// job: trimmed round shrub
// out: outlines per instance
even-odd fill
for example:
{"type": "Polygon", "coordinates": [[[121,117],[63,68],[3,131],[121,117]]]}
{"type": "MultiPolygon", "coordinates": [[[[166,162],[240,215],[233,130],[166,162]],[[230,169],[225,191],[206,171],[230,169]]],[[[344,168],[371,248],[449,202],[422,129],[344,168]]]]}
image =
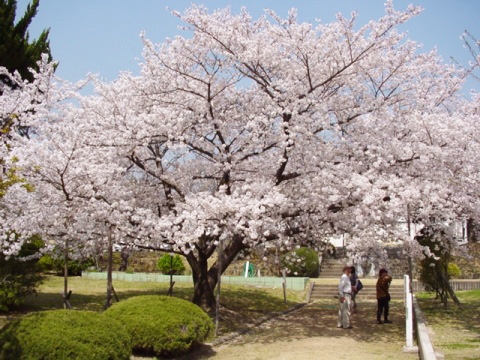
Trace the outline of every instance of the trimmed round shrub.
{"type": "Polygon", "coordinates": [[[130,335],[121,323],[114,319],[91,311],[61,310],[49,310],[28,315],[12,322],[0,331],[0,359],[18,359],[22,360],[45,359],[55,360],[60,359],[96,360],[105,359],[113,360],[118,359],[130,359],[131,351],[130,335]]]}
{"type": "Polygon", "coordinates": [[[205,312],[198,306],[188,301],[173,297],[150,295],[133,297],[115,304],[104,313],[122,322],[128,330],[132,339],[132,349],[134,353],[148,355],[176,356],[188,352],[194,345],[204,342],[210,334],[213,328],[213,322],[205,312]]]}

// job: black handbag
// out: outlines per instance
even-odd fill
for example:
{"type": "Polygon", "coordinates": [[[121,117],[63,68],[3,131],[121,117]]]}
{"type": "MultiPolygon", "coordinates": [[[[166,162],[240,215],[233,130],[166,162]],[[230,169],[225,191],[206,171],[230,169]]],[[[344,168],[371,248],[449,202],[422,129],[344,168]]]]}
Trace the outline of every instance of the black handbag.
{"type": "Polygon", "coordinates": [[[361,281],[359,279],[356,287],[356,290],[357,292],[361,290],[363,287],[363,285],[361,281]]]}

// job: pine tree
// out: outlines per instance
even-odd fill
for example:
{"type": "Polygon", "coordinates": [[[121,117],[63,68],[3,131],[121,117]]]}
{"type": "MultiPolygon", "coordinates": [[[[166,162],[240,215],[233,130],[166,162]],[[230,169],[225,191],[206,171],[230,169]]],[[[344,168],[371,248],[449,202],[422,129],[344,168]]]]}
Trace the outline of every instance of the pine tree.
{"type": "MultiPolygon", "coordinates": [[[[17,0],[0,0],[0,66],[7,68],[9,72],[18,71],[23,79],[30,81],[34,80],[28,68],[37,69],[37,63],[41,58],[42,54],[48,54],[50,61],[51,57],[49,38],[49,29],[44,30],[37,39],[30,42],[28,28],[37,13],[39,4],[39,0],[34,0],[28,5],[25,13],[21,19],[15,24],[17,5],[17,0]]],[[[8,85],[13,86],[6,77],[1,77],[0,80],[8,85]]]]}
{"type": "MultiPolygon", "coordinates": [[[[49,33],[49,29],[43,30],[38,39],[30,42],[28,28],[36,15],[38,10],[40,0],[34,0],[28,6],[22,18],[15,24],[17,5],[17,0],[0,0],[0,67],[6,68],[11,75],[17,71],[20,75],[22,79],[29,82],[33,82],[33,76],[30,69],[38,70],[38,61],[41,60],[43,54],[47,54],[50,62],[52,59],[50,49],[50,44],[48,39],[49,33]]],[[[14,124],[15,118],[10,116],[6,118],[0,118],[0,137],[7,136],[14,124]]],[[[15,89],[19,86],[18,82],[14,82],[10,77],[4,74],[0,74],[0,85],[15,89]]],[[[23,128],[17,124],[17,129],[24,135],[28,135],[28,128],[23,128]]],[[[0,97],[4,92],[0,86],[0,97]]]]}

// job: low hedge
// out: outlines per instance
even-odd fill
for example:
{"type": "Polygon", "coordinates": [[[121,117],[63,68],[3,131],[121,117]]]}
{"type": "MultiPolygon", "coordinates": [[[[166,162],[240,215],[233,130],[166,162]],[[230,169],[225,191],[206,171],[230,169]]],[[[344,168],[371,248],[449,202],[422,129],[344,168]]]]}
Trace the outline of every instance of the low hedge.
{"type": "Polygon", "coordinates": [[[98,360],[102,359],[117,360],[130,359],[131,353],[130,336],[121,323],[110,317],[97,313],[89,311],[63,310],[51,310],[31,314],[15,320],[0,331],[0,358],[21,360],[46,359],[54,360],[59,359],[98,360]]]}
{"type": "Polygon", "coordinates": [[[173,297],[149,295],[133,297],[115,304],[105,312],[105,315],[110,316],[120,321],[128,330],[132,339],[132,349],[134,353],[146,355],[169,356],[181,355],[189,351],[194,345],[204,342],[212,332],[213,322],[201,308],[188,301],[173,297]]]}

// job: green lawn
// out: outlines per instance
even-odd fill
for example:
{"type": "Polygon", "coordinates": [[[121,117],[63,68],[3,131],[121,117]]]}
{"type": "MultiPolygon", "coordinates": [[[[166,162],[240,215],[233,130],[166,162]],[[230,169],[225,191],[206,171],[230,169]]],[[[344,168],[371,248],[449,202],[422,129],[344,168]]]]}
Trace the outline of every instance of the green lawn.
{"type": "MultiPolygon", "coordinates": [[[[222,285],[220,297],[221,301],[219,328],[218,334],[222,335],[238,329],[243,324],[255,321],[265,315],[286,310],[305,300],[305,291],[287,290],[287,303],[284,302],[282,289],[259,288],[243,286],[222,285]]],[[[28,297],[19,312],[0,317],[0,326],[4,325],[10,320],[16,317],[29,312],[63,308],[63,299],[61,295],[63,288],[63,277],[48,276],[36,295],[28,297]]],[[[69,277],[68,282],[68,288],[73,291],[70,300],[73,309],[86,309],[99,312],[103,311],[106,298],[106,281],[88,279],[80,277],[69,277]]],[[[133,296],[155,294],[167,295],[169,283],[118,281],[114,281],[113,285],[120,301],[133,296]]],[[[193,295],[193,289],[191,285],[177,283],[174,287],[174,296],[191,301],[193,295]]]]}
{"type": "Polygon", "coordinates": [[[435,299],[433,294],[423,293],[417,294],[418,303],[424,315],[426,323],[431,332],[430,336],[434,346],[435,350],[445,355],[445,359],[467,360],[480,359],[480,290],[475,290],[471,291],[458,291],[456,293],[462,305],[458,307],[451,301],[447,310],[443,310],[443,305],[439,301],[435,299]]]}

